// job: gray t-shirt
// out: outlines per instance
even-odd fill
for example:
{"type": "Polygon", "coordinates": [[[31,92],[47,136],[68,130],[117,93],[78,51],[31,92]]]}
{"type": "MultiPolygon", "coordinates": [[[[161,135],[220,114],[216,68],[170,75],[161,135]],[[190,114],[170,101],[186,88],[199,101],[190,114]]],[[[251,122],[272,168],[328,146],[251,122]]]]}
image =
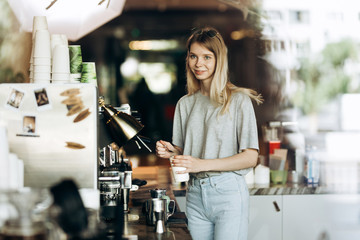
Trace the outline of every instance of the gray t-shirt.
{"type": "MultiPolygon", "coordinates": [[[[209,97],[202,95],[200,91],[192,95],[185,95],[177,103],[174,117],[172,142],[183,149],[183,154],[188,155],[202,159],[212,159],[228,157],[239,153],[245,149],[259,149],[256,118],[250,97],[240,92],[233,93],[228,112],[222,115],[218,114],[222,107],[215,107],[211,102],[209,97]]],[[[202,172],[198,173],[191,173],[191,176],[197,178],[204,178],[209,176],[220,175],[222,172],[202,172]]],[[[249,172],[251,168],[234,171],[242,176],[249,172]]]]}

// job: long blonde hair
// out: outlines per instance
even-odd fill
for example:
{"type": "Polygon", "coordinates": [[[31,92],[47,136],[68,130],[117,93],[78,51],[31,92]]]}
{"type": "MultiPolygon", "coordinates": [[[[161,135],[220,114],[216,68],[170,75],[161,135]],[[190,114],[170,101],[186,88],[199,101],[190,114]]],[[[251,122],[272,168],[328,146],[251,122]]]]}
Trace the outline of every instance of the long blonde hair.
{"type": "Polygon", "coordinates": [[[216,61],[216,66],[210,88],[210,98],[212,102],[222,107],[220,114],[223,114],[228,111],[230,103],[231,96],[233,92],[241,92],[247,95],[258,104],[263,102],[263,97],[254,90],[247,88],[238,87],[229,81],[228,65],[227,48],[222,37],[217,30],[211,27],[205,27],[200,29],[195,30],[188,39],[186,44],[187,50],[186,66],[187,88],[188,95],[191,95],[200,90],[200,81],[196,79],[189,66],[189,58],[190,48],[193,43],[199,43],[210,51],[214,53],[216,61]]]}

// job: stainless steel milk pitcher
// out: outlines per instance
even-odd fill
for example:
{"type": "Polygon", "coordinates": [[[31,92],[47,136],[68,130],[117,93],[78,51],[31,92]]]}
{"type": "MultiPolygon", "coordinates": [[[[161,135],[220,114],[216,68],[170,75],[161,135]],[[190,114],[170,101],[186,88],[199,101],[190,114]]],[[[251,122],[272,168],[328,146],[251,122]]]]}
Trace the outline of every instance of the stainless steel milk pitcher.
{"type": "Polygon", "coordinates": [[[170,213],[168,212],[167,203],[168,200],[166,199],[152,198],[154,199],[150,199],[145,202],[146,221],[147,225],[154,226],[155,226],[156,222],[156,219],[155,212],[163,212],[164,219],[163,220],[165,226],[167,223],[168,218],[174,214],[175,208],[175,202],[174,200],[170,200],[170,204],[172,202],[174,206],[173,205],[172,212],[170,213]]]}

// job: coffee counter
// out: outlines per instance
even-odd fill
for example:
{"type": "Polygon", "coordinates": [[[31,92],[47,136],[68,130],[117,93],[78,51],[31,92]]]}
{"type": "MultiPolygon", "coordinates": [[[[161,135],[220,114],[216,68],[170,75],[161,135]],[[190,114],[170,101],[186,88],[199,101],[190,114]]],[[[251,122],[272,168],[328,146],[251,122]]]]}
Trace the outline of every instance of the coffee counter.
{"type": "Polygon", "coordinates": [[[143,205],[145,201],[151,198],[149,190],[158,188],[159,189],[167,189],[167,194],[171,200],[176,200],[173,191],[173,187],[171,184],[171,180],[168,167],[164,166],[158,166],[160,167],[135,168],[133,171],[133,178],[143,179],[147,181],[146,185],[142,186],[136,191],[130,193],[130,198],[129,213],[125,214],[124,226],[124,230],[123,234],[129,239],[134,239],[132,238],[135,234],[138,239],[177,239],[185,240],[192,239],[187,228],[187,220],[185,215],[183,212],[175,211],[174,215],[169,218],[166,226],[167,232],[160,234],[156,234],[154,230],[155,226],[148,226],[146,223],[146,217],[142,210],[143,205]]]}
{"type": "MultiPolygon", "coordinates": [[[[299,184],[286,184],[284,185],[278,185],[260,186],[248,185],[249,191],[250,196],[265,195],[297,195],[318,194],[332,194],[336,193],[336,192],[330,189],[320,186],[318,187],[311,187],[299,184]]],[[[186,196],[186,192],[185,188],[181,189],[177,189],[173,190],[174,195],[177,197],[182,197],[186,196]]]]}

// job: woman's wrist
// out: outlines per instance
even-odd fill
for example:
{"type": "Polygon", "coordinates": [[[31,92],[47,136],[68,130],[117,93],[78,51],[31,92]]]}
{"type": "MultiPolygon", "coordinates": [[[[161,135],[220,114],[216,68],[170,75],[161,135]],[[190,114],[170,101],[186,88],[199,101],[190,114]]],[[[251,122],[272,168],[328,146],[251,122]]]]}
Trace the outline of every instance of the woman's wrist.
{"type": "Polygon", "coordinates": [[[201,172],[204,172],[211,171],[211,161],[210,161],[206,159],[200,159],[201,163],[201,172]]]}

